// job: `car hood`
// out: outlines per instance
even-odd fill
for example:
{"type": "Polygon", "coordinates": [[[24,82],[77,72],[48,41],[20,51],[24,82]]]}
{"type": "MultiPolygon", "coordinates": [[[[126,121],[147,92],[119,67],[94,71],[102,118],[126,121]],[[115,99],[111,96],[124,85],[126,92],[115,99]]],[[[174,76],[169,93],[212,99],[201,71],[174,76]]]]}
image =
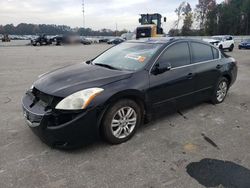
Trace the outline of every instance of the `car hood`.
{"type": "Polygon", "coordinates": [[[211,39],[204,39],[202,40],[209,43],[213,43],[220,42],[219,40],[211,39]]]}
{"type": "Polygon", "coordinates": [[[125,79],[129,78],[132,74],[132,72],[124,71],[113,70],[98,66],[93,65],[89,65],[82,63],[83,64],[78,64],[61,68],[51,72],[43,74],[34,84],[35,88],[47,94],[54,96],[61,97],[65,97],[83,89],[95,87],[101,87],[105,85],[125,79]]]}
{"type": "Polygon", "coordinates": [[[243,41],[239,44],[249,45],[250,43],[250,42],[246,41],[243,41]]]}

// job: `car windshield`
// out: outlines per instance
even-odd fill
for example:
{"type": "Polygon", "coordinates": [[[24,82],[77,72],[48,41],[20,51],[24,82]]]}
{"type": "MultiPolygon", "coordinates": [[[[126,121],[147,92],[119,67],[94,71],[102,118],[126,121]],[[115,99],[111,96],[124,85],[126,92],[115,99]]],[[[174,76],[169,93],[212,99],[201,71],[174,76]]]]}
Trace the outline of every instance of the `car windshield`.
{"type": "Polygon", "coordinates": [[[242,42],[245,42],[250,43],[250,39],[246,39],[242,42]]]}
{"type": "Polygon", "coordinates": [[[135,71],[140,69],[144,67],[155,53],[162,45],[163,44],[157,44],[135,43],[130,42],[132,43],[127,42],[129,43],[123,43],[112,48],[105,52],[94,60],[92,64],[114,69],[135,71]]]}
{"type": "Polygon", "coordinates": [[[217,40],[222,41],[224,39],[221,37],[213,37],[211,38],[217,40]]]}

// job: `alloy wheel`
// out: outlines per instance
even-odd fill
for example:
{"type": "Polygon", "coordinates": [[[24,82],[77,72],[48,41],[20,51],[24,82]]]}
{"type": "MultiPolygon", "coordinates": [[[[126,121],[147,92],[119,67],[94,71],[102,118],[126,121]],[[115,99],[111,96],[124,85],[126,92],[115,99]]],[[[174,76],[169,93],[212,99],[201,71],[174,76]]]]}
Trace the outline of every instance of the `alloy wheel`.
{"type": "Polygon", "coordinates": [[[111,131],[113,135],[117,138],[122,139],[128,137],[133,131],[136,125],[137,121],[137,115],[134,109],[130,107],[121,107],[115,114],[111,122],[111,131]]]}
{"type": "Polygon", "coordinates": [[[221,102],[225,99],[227,92],[228,88],[227,83],[226,81],[222,81],[219,85],[217,90],[217,94],[216,97],[217,95],[217,99],[220,103],[221,102]]]}

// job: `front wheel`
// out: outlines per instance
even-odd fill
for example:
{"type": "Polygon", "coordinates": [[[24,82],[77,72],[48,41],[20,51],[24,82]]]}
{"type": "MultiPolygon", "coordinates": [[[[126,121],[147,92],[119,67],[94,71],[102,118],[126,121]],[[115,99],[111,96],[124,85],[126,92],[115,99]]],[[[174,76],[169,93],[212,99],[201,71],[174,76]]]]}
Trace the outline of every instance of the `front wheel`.
{"type": "Polygon", "coordinates": [[[125,142],[131,138],[135,133],[139,125],[141,124],[142,114],[141,110],[138,104],[132,100],[126,99],[119,101],[110,107],[106,113],[102,122],[102,131],[103,135],[107,142],[111,143],[112,144],[119,144],[125,142]]]}
{"type": "Polygon", "coordinates": [[[226,98],[229,87],[229,81],[224,77],[222,78],[221,78],[218,82],[216,86],[211,100],[213,104],[217,104],[222,103],[225,99],[226,98]]]}
{"type": "Polygon", "coordinates": [[[232,44],[229,49],[230,52],[232,52],[234,48],[234,45],[232,44]]]}

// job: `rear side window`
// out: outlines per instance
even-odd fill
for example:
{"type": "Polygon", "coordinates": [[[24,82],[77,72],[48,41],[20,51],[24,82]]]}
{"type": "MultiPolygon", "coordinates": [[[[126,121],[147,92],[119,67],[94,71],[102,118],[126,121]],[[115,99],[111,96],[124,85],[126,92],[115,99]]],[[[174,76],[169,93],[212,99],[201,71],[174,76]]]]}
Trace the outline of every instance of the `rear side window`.
{"type": "Polygon", "coordinates": [[[159,64],[166,64],[170,63],[172,68],[174,68],[187,65],[190,64],[190,58],[189,47],[187,42],[182,42],[174,44],[167,49],[161,56],[158,61],[159,64]]]}
{"type": "Polygon", "coordinates": [[[229,40],[227,41],[232,40],[234,39],[230,36],[229,36],[225,38],[227,39],[225,40],[229,40]]]}
{"type": "Polygon", "coordinates": [[[214,59],[218,59],[219,57],[219,52],[216,48],[212,47],[212,48],[214,59]]]}
{"type": "Polygon", "coordinates": [[[196,63],[206,61],[212,60],[214,59],[212,50],[211,46],[204,44],[196,42],[191,42],[192,55],[193,59],[193,63],[196,63]]]}

